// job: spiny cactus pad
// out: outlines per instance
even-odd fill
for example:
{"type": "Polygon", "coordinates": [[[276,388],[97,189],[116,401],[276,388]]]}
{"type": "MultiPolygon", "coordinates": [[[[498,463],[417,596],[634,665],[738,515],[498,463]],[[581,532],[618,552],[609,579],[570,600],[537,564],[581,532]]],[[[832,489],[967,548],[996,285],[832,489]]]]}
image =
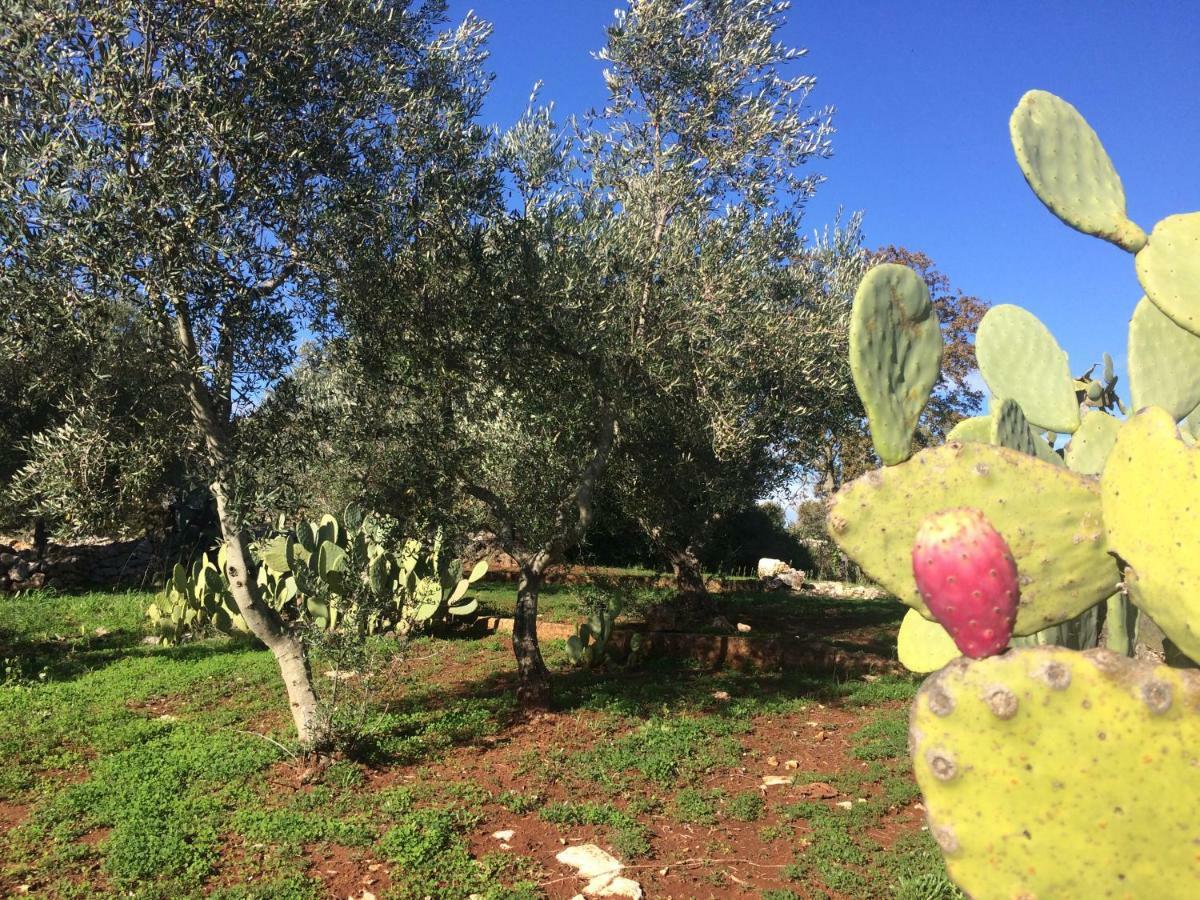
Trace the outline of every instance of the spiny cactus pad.
{"type": "Polygon", "coordinates": [[[910,719],[909,744],[917,782],[923,791],[930,831],[941,847],[951,877],[975,900],[1078,898],[1200,897],[1200,821],[1194,813],[1200,790],[1200,673],[1131,660],[1104,649],[1081,652],[1047,646],[1019,649],[985,660],[952,662],[925,682],[915,700],[910,719]]]}
{"type": "MultiPolygon", "coordinates": [[[[993,416],[987,415],[966,418],[958,422],[946,435],[946,441],[968,441],[984,443],[999,443],[993,437],[993,416]]],[[[1063,459],[1042,436],[1039,430],[1032,425],[1028,426],[1030,447],[1027,451],[1045,461],[1060,466],[1065,465],[1063,459]]]]}
{"type": "Polygon", "coordinates": [[[1144,296],[1138,304],[1130,321],[1128,344],[1131,400],[1134,410],[1149,406],[1158,406],[1167,410],[1177,421],[1183,419],[1200,404],[1200,337],[1181,327],[1144,296]]]}
{"type": "Polygon", "coordinates": [[[1034,453],[1039,459],[1057,466],[1065,466],[1064,458],[1058,454],[1047,440],[1039,434],[1030,425],[1031,431],[1034,432],[1032,438],[1034,453]]]}
{"type": "Polygon", "coordinates": [[[1066,465],[1074,471],[1084,475],[1098,475],[1102,472],[1122,424],[1120,420],[1104,412],[1094,411],[1083,416],[1080,428],[1072,437],[1065,450],[1066,465]]]}
{"type": "Polygon", "coordinates": [[[1158,222],[1152,232],[1149,243],[1135,257],[1135,266],[1139,280],[1148,297],[1177,324],[1193,334],[1200,335],[1200,212],[1169,216],[1158,222]]]}
{"type": "Polygon", "coordinates": [[[1011,399],[1004,399],[990,415],[991,422],[988,442],[1032,455],[1036,455],[1034,436],[1019,404],[1011,399]]]}
{"type": "Polygon", "coordinates": [[[898,660],[910,671],[921,674],[934,672],[961,655],[952,637],[939,623],[929,620],[913,609],[909,609],[901,623],[897,639],[898,660]]]}
{"type": "Polygon", "coordinates": [[[854,382],[868,416],[874,448],[886,466],[902,462],[911,455],[912,438],[919,417],[926,404],[939,373],[943,344],[938,319],[924,281],[909,267],[884,263],[867,272],[855,296],[849,332],[849,355],[854,382]]]}
{"type": "Polygon", "coordinates": [[[958,441],[922,451],[905,463],[870,472],[842,488],[834,497],[826,525],[835,542],[874,579],[911,607],[932,618],[920,596],[911,570],[911,550],[921,522],[932,514],[960,505],[980,508],[1009,544],[1020,573],[1021,598],[1014,634],[1030,634],[1073,617],[1107,597],[1118,579],[1115,563],[1108,554],[1101,514],[1099,485],[1093,480],[1018,452],[986,444],[958,441]]]}
{"type": "Polygon", "coordinates": [[[981,373],[993,396],[1013,399],[1019,404],[1027,419],[1041,428],[1061,432],[1073,432],[1079,426],[1079,413],[1073,378],[1070,373],[1066,354],[1045,326],[1031,313],[1015,305],[1003,304],[990,308],[977,329],[975,348],[981,373]]]}
{"type": "Polygon", "coordinates": [[[1187,656],[1200,660],[1200,595],[1196,589],[1200,571],[1200,448],[1188,447],[1180,437],[1173,418],[1163,409],[1152,407],[1138,413],[1122,426],[1102,478],[1103,508],[1110,546],[1127,564],[1126,580],[1135,582],[1136,602],[1187,656]]]}
{"type": "Polygon", "coordinates": [[[1110,159],[1093,129],[1071,104],[1048,92],[1033,89],[1024,95],[1010,117],[1010,133],[1015,154],[1022,173],[1038,198],[1063,222],[1080,231],[1108,240],[1135,254],[1147,243],[1144,231],[1127,217],[1124,190],[1110,159]]]}

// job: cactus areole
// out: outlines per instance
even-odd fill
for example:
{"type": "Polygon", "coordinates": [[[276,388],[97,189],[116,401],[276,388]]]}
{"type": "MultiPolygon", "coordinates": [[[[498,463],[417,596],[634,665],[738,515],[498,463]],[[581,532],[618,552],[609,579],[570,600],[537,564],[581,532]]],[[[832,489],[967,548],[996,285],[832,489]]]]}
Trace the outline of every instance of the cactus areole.
{"type": "Polygon", "coordinates": [[[929,610],[950,635],[961,652],[970,658],[983,658],[1001,653],[1008,645],[1017,613],[1019,590],[1016,563],[1005,540],[992,526],[983,512],[970,506],[946,510],[929,516],[920,526],[912,551],[913,573],[919,590],[929,610]]]}

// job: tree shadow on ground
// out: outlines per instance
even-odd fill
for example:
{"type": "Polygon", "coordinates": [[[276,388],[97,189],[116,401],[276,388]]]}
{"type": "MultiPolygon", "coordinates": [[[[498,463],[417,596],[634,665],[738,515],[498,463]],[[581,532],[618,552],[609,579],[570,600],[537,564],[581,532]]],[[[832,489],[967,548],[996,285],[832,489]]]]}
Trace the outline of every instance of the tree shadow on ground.
{"type": "Polygon", "coordinates": [[[43,638],[31,638],[11,629],[0,628],[0,658],[19,670],[20,677],[60,682],[73,680],[125,659],[136,657],[152,656],[171,661],[192,662],[216,656],[262,648],[253,639],[239,637],[191,642],[176,646],[143,644],[146,633],[128,628],[70,636],[43,638]]]}
{"type": "MultiPolygon", "coordinates": [[[[549,715],[592,713],[618,717],[634,723],[669,716],[702,716],[748,720],[756,716],[795,708],[798,702],[853,707],[910,699],[918,683],[914,675],[848,679],[832,671],[816,669],[769,673],[702,668],[676,660],[657,660],[632,670],[591,671],[575,669],[553,672],[553,700],[549,715]]],[[[449,734],[450,740],[436,742],[439,750],[478,743],[485,732],[489,746],[505,743],[510,730],[535,720],[543,713],[522,711],[515,702],[516,673],[508,670],[445,685],[407,691],[386,703],[396,727],[361,744],[354,756],[376,768],[422,762],[414,744],[403,743],[427,733],[449,734]],[[399,756],[388,748],[399,743],[407,748],[399,756]]]]}

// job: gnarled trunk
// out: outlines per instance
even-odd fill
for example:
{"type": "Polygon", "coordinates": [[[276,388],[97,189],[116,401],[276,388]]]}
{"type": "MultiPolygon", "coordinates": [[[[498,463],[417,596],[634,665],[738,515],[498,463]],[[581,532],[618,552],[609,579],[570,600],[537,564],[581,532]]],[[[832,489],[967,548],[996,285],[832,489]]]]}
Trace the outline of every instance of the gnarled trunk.
{"type": "Polygon", "coordinates": [[[551,699],[550,676],[540,651],[537,633],[537,616],[538,596],[544,575],[544,565],[539,559],[528,562],[521,561],[513,628],[513,647],[517,665],[519,682],[517,692],[518,703],[526,708],[548,708],[551,699]]]}
{"type": "Polygon", "coordinates": [[[682,596],[708,600],[708,593],[706,583],[701,570],[701,564],[692,547],[688,546],[683,548],[675,548],[668,550],[667,554],[675,581],[678,593],[682,596]]]}

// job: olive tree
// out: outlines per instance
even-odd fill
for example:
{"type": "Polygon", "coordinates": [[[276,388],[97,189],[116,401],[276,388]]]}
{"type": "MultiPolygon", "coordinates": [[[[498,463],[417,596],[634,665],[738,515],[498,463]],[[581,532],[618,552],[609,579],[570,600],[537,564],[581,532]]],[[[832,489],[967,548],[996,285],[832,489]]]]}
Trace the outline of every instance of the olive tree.
{"type": "Polygon", "coordinates": [[[250,525],[238,487],[237,432],[240,418],[281,375],[292,358],[297,326],[330,310],[349,256],[385,222],[394,230],[424,219],[424,196],[450,177],[441,162],[471,138],[468,126],[485,84],[478,70],[487,29],[475,20],[441,36],[442,4],[399,1],[338,4],[313,1],[200,4],[175,0],[27,0],[5,4],[0,39],[0,291],[33,306],[52,294],[85,319],[89,310],[118,303],[134,306],[151,326],[155,347],[185,397],[228,552],[227,576],[240,613],[278,662],[300,742],[309,746],[324,732],[303,642],[258,594],[248,547],[250,525]]]}
{"type": "MultiPolygon", "coordinates": [[[[382,397],[419,397],[442,415],[428,430],[464,490],[478,501],[496,536],[521,566],[513,638],[523,700],[544,703],[550,687],[536,632],[538,593],[547,570],[583,540],[593,517],[596,492],[617,454],[632,495],[647,508],[688,475],[690,460],[700,458],[705,475],[678,497],[681,516],[723,507],[775,476],[772,456],[790,439],[790,421],[827,401],[826,332],[840,327],[821,296],[806,296],[788,265],[800,254],[799,209],[819,180],[802,165],[828,152],[829,110],[807,110],[812,77],[786,72],[802,56],[775,38],[787,4],[757,0],[690,3],[679,0],[634,0],[609,29],[603,57],[610,100],[598,115],[559,128],[548,109],[535,106],[494,144],[492,177],[508,176],[510,203],[495,198],[457,227],[363,256],[347,328],[382,397]],[[798,330],[811,334],[803,347],[789,336],[798,330]],[[760,417],[756,407],[770,396],[772,411],[760,417]],[[772,345],[787,333],[786,353],[772,345]]],[[[666,540],[664,512],[643,518],[666,540]]]]}
{"type": "Polygon", "coordinates": [[[613,265],[636,313],[633,340],[642,344],[640,389],[622,426],[623,438],[613,472],[619,504],[641,527],[662,558],[670,564],[683,593],[704,594],[698,558],[705,539],[720,521],[783,486],[797,471],[799,451],[834,420],[851,386],[843,357],[849,298],[827,288],[823,266],[859,267],[857,218],[812,252],[800,234],[804,206],[822,178],[806,166],[830,154],[831,108],[809,109],[814,76],[795,70],[805,53],[777,39],[789,4],[775,0],[728,0],[700,3],[642,0],[618,16],[601,56],[611,97],[589,146],[594,187],[615,201],[613,265]]]}

